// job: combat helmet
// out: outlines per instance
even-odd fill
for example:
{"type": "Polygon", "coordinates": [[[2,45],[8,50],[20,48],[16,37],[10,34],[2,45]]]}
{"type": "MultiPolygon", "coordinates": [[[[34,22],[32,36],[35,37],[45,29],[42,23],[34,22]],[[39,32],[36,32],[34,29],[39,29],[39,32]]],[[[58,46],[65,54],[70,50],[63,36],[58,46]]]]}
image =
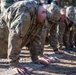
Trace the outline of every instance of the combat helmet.
{"type": "Polygon", "coordinates": [[[51,19],[53,21],[58,21],[60,17],[60,10],[59,6],[55,4],[53,2],[48,6],[47,11],[47,18],[51,19]]]}

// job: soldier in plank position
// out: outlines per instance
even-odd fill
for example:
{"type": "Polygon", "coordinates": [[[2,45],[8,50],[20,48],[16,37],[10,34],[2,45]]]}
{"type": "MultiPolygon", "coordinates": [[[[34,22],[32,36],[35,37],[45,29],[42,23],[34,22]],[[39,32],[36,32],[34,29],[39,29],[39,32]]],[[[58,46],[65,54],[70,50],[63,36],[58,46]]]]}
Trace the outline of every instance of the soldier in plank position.
{"type": "MultiPolygon", "coordinates": [[[[40,64],[44,64],[47,65],[48,63],[48,61],[42,60],[41,60],[37,57],[41,54],[41,50],[40,48],[42,44],[41,41],[41,34],[43,27],[44,24],[48,25],[47,24],[47,17],[50,21],[51,17],[53,18],[53,16],[58,14],[58,18],[60,14],[59,11],[59,7],[53,3],[49,5],[45,5],[43,4],[42,6],[42,3],[38,3],[35,1],[29,0],[31,1],[25,0],[27,1],[23,1],[17,2],[15,3],[6,10],[3,14],[0,19],[1,23],[0,28],[7,28],[6,32],[8,35],[7,34],[8,38],[8,58],[10,58],[10,67],[13,67],[7,70],[9,71],[6,72],[10,72],[8,74],[10,74],[11,71],[11,75],[13,75],[15,73],[23,75],[28,74],[28,73],[27,69],[22,67],[21,65],[20,67],[19,61],[20,57],[19,55],[21,51],[21,49],[23,46],[27,46],[30,50],[31,58],[33,62],[36,62],[40,64]],[[57,11],[59,12],[57,14],[53,14],[57,11]],[[54,9],[54,11],[50,11],[53,9],[54,9]],[[41,12],[37,12],[39,11],[41,10],[41,12]],[[9,31],[9,35],[8,33],[9,31]],[[49,10],[46,10],[47,9],[49,10]]],[[[2,74],[5,75],[6,75],[6,74],[2,74]]]]}

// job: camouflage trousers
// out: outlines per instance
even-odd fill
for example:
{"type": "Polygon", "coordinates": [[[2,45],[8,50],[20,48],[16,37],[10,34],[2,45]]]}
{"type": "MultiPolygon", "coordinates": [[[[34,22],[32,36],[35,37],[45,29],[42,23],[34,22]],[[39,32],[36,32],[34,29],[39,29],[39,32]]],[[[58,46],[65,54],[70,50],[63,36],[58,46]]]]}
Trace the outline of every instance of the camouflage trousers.
{"type": "Polygon", "coordinates": [[[75,31],[74,40],[74,45],[76,48],[76,33],[75,31]]]}
{"type": "MultiPolygon", "coordinates": [[[[47,38],[50,32],[50,38],[49,36],[50,45],[54,48],[52,49],[57,49],[58,47],[58,31],[57,33],[58,29],[57,31],[58,24],[52,25],[54,24],[50,25],[50,27],[49,28],[45,26],[45,28],[44,26],[42,32],[41,36],[41,40],[42,44],[41,48],[42,52],[41,55],[43,55],[44,47],[45,42],[46,38],[46,36],[47,38]],[[48,35],[47,36],[47,34],[48,34],[48,35]]],[[[49,25],[49,24],[48,23],[48,25],[49,25]]]]}
{"type": "Polygon", "coordinates": [[[7,48],[8,40],[7,42],[8,38],[8,34],[6,33],[8,33],[6,28],[0,28],[0,57],[6,58],[7,56],[7,48]]]}
{"type": "Polygon", "coordinates": [[[73,27],[66,29],[64,35],[63,39],[64,45],[66,48],[71,47],[74,45],[74,32],[73,27]]]}
{"type": "Polygon", "coordinates": [[[50,25],[50,27],[49,28],[45,26],[43,26],[41,37],[41,44],[42,42],[41,49],[41,54],[40,54],[42,57],[44,50],[44,46],[47,38],[46,37],[48,36],[49,37],[49,41],[51,46],[53,49],[54,50],[58,48],[58,28],[57,30],[58,24],[52,25],[54,24],[50,25]],[[50,38],[49,36],[50,33],[50,38]],[[47,35],[47,34],[48,34],[49,35],[47,35]]]}
{"type": "MultiPolygon", "coordinates": [[[[57,31],[59,31],[57,29],[58,25],[56,24],[54,25],[50,25],[50,38],[49,37],[50,41],[50,45],[54,48],[52,49],[57,49],[58,47],[58,35],[57,31]]],[[[48,27],[45,25],[44,24],[41,35],[40,36],[41,47],[39,47],[40,51],[39,56],[43,56],[44,48],[45,42],[47,35],[48,33],[49,35],[49,32],[46,31],[48,31],[48,27]]],[[[34,51],[33,50],[33,52],[34,52],[34,51]]]]}
{"type": "Polygon", "coordinates": [[[55,25],[51,25],[50,32],[50,44],[53,48],[54,50],[58,48],[58,29],[57,31],[58,24],[53,24],[55,25]]]}
{"type": "Polygon", "coordinates": [[[62,49],[63,44],[64,46],[63,41],[63,37],[66,27],[65,23],[63,22],[59,22],[59,30],[58,41],[59,45],[58,43],[59,49],[62,49]]]}
{"type": "Polygon", "coordinates": [[[76,27],[75,25],[74,36],[74,45],[76,48],[76,27]]]}

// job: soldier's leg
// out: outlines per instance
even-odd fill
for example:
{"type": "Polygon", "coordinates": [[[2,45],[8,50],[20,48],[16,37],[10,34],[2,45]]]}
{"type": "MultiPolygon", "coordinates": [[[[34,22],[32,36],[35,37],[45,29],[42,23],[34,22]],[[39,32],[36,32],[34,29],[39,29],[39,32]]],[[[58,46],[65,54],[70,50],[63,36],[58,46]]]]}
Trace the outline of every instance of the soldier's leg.
{"type": "Polygon", "coordinates": [[[75,51],[76,49],[76,27],[75,25],[74,37],[74,41],[75,51]]]}
{"type": "Polygon", "coordinates": [[[68,49],[69,47],[69,39],[70,33],[70,29],[66,29],[63,37],[63,40],[65,48],[68,49]]]}
{"type": "Polygon", "coordinates": [[[0,57],[7,58],[7,52],[8,44],[7,46],[8,42],[8,36],[7,31],[8,33],[8,28],[6,27],[7,28],[3,27],[5,28],[0,28],[0,57]]]}
{"type": "Polygon", "coordinates": [[[71,30],[70,33],[69,43],[70,43],[69,47],[70,49],[69,53],[74,53],[75,52],[74,43],[74,42],[75,30],[71,30]]]}
{"type": "Polygon", "coordinates": [[[70,43],[69,47],[72,48],[74,47],[74,30],[73,30],[71,31],[70,32],[70,36],[69,43],[70,43]]]}
{"type": "Polygon", "coordinates": [[[59,51],[57,46],[58,44],[58,34],[57,30],[58,24],[55,24],[55,26],[54,24],[50,30],[50,44],[53,48],[54,52],[57,54],[63,54],[63,52],[59,51]]]}
{"type": "Polygon", "coordinates": [[[64,22],[60,22],[59,25],[59,37],[58,35],[59,42],[58,40],[59,44],[59,49],[62,49],[63,43],[63,37],[65,30],[65,23],[64,22]]]}
{"type": "Polygon", "coordinates": [[[76,32],[75,30],[74,40],[75,50],[76,48],[76,32]]]}
{"type": "Polygon", "coordinates": [[[74,44],[74,50],[76,53],[76,28],[75,26],[74,35],[74,40],[73,38],[74,44]]]}
{"type": "Polygon", "coordinates": [[[42,31],[40,39],[41,39],[41,53],[39,54],[39,58],[42,59],[43,59],[49,62],[54,62],[54,60],[50,58],[46,55],[42,54],[44,53],[44,49],[45,41],[47,33],[47,28],[44,24],[42,31]]]}
{"type": "Polygon", "coordinates": [[[54,24],[50,30],[50,44],[53,48],[53,50],[57,50],[58,38],[57,27],[58,25],[56,23],[55,26],[54,24]]]}
{"type": "Polygon", "coordinates": [[[71,31],[70,32],[70,27],[69,29],[65,31],[63,40],[64,42],[65,50],[67,50],[67,52],[72,53],[74,53],[72,51],[74,50],[70,47],[73,47],[73,35],[71,31]]]}

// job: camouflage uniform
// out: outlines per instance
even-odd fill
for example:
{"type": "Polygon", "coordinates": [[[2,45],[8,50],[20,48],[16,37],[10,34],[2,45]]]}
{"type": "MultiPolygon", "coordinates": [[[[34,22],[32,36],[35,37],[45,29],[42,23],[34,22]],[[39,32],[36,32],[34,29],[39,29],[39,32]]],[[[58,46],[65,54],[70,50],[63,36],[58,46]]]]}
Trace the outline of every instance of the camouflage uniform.
{"type": "MultiPolygon", "coordinates": [[[[75,31],[74,38],[74,45],[76,50],[76,23],[75,25],[75,29],[74,33],[75,31]]],[[[76,20],[76,7],[74,8],[75,12],[75,22],[76,20]]]]}
{"type": "MultiPolygon", "coordinates": [[[[50,21],[51,23],[50,22],[51,26],[50,26],[50,44],[52,46],[54,51],[58,51],[58,29],[57,28],[58,28],[58,21],[60,17],[59,18],[57,17],[58,15],[54,17],[53,17],[53,19],[51,18],[51,20],[50,21]],[[57,18],[57,19],[56,18],[57,18]],[[56,19],[56,20],[55,20],[56,19]]],[[[54,2],[50,2],[55,4],[54,2]]],[[[57,13],[56,11],[54,15],[57,13]]],[[[59,12],[60,12],[60,9],[59,12]]],[[[53,10],[54,11],[54,10],[53,10]]]]}
{"type": "Polygon", "coordinates": [[[61,51],[63,47],[63,36],[66,29],[66,25],[65,21],[66,21],[65,9],[63,7],[60,12],[61,14],[61,16],[59,20],[59,29],[58,33],[59,31],[58,38],[58,44],[59,42],[58,46],[60,47],[58,47],[61,51]]]}
{"type": "MultiPolygon", "coordinates": [[[[42,52],[41,51],[40,56],[43,56],[44,48],[45,41],[47,30],[47,29],[46,25],[44,25],[42,30],[41,37],[41,45],[40,49],[42,52]]],[[[41,1],[39,0],[34,0],[37,1],[38,4],[41,4],[41,1]]],[[[44,0],[44,3],[42,4],[46,4],[46,0],[44,0]]]]}
{"type": "Polygon", "coordinates": [[[36,17],[36,12],[34,11],[38,10],[35,8],[38,7],[36,3],[35,2],[21,1],[22,2],[18,2],[13,5],[5,11],[3,15],[1,16],[2,18],[3,24],[4,22],[6,23],[9,30],[8,41],[8,56],[11,60],[10,63],[11,61],[11,65],[17,64],[19,61],[19,55],[21,51],[21,48],[24,46],[28,46],[30,49],[31,57],[33,61],[37,59],[37,55],[39,54],[38,50],[39,51],[38,45],[40,48],[41,44],[40,42],[39,39],[40,41],[40,36],[38,35],[41,35],[41,31],[43,26],[43,24],[37,24],[36,17]],[[14,62],[16,63],[13,63],[14,62]]]}
{"type": "Polygon", "coordinates": [[[14,0],[1,0],[1,12],[5,11],[5,9],[6,9],[14,3],[14,0]]]}
{"type": "Polygon", "coordinates": [[[0,26],[0,41],[1,39],[0,44],[0,56],[4,58],[8,57],[7,56],[7,47],[8,41],[7,43],[8,38],[8,34],[7,27],[1,28],[0,26]]]}
{"type": "Polygon", "coordinates": [[[70,48],[73,48],[73,45],[74,41],[73,43],[74,37],[74,22],[73,22],[75,19],[75,13],[73,9],[75,9],[71,6],[69,6],[68,8],[67,6],[66,13],[66,18],[67,16],[66,23],[66,29],[64,35],[64,39],[63,37],[65,47],[70,50],[70,48]]]}
{"type": "MultiPolygon", "coordinates": [[[[57,33],[57,31],[58,21],[60,17],[60,12],[59,14],[60,10],[59,8],[55,3],[56,7],[52,8],[53,16],[54,17],[50,16],[53,18],[50,19],[49,13],[47,16],[47,26],[44,26],[44,29],[43,29],[41,37],[43,37],[41,39],[42,45],[41,49],[42,47],[42,51],[43,53],[44,43],[45,45],[45,40],[48,33],[47,31],[50,30],[50,44],[53,48],[55,51],[57,48],[58,40],[57,36],[58,38],[57,33]],[[57,9],[58,7],[58,11],[57,9]],[[57,15],[56,16],[56,14],[57,14],[57,15]]],[[[55,4],[53,2],[50,4],[55,4]]],[[[42,52],[41,54],[43,54],[42,52]]],[[[52,6],[51,5],[51,7],[52,7],[52,6]]],[[[49,10],[49,7],[48,8],[49,10]]]]}
{"type": "MultiPolygon", "coordinates": [[[[40,56],[43,56],[44,48],[45,40],[47,32],[47,27],[48,26],[44,25],[42,31],[40,39],[41,39],[41,49],[40,47],[41,51],[40,56]]],[[[41,0],[36,0],[40,5],[41,1],[40,3],[41,0]]],[[[44,3],[42,4],[46,4],[47,2],[47,0],[44,0],[44,3]]]]}
{"type": "MultiPolygon", "coordinates": [[[[47,21],[48,21],[48,27],[45,24],[42,31],[42,34],[41,34],[41,43],[42,43],[41,50],[42,51],[41,56],[43,55],[43,51],[44,51],[44,44],[45,44],[45,40],[48,33],[47,32],[50,29],[50,32],[58,31],[56,29],[58,25],[57,24],[55,24],[55,22],[58,22],[59,17],[58,18],[59,14],[58,15],[52,14],[55,15],[55,18],[52,18],[51,20],[49,19],[49,14],[47,18],[47,21]],[[49,27],[49,26],[51,26],[49,27]],[[56,19],[56,20],[55,19],[56,19]],[[55,20],[55,21],[54,20],[55,20]],[[55,25],[54,24],[55,24],[55,25]]],[[[53,43],[56,43],[54,44],[55,47],[52,48],[57,49],[57,41],[58,41],[56,38],[53,40],[53,38],[50,37],[50,39],[52,39],[51,41],[51,46],[53,43]],[[56,40],[55,40],[56,39],[56,40]],[[53,40],[53,41],[52,40],[53,40]]],[[[55,10],[57,12],[56,9],[53,8],[54,12],[53,13],[55,13],[55,10]]],[[[50,36],[53,36],[52,33],[50,33],[50,36]]],[[[54,2],[51,2],[51,3],[56,5],[54,2]]],[[[56,34],[56,32],[54,34],[56,34]]],[[[44,1],[47,1],[47,0],[44,1]]],[[[59,7],[57,6],[59,8],[59,7]]],[[[38,1],[38,0],[37,0],[38,1]]],[[[56,7],[55,8],[56,8],[56,7]]],[[[59,12],[58,12],[59,13],[59,12]]],[[[56,36],[55,36],[56,37],[56,36]]]]}
{"type": "Polygon", "coordinates": [[[53,48],[54,50],[57,49],[58,40],[58,36],[57,29],[58,24],[54,24],[54,26],[53,24],[50,30],[50,44],[53,48]]]}
{"type": "MultiPolygon", "coordinates": [[[[21,51],[21,49],[23,46],[27,46],[30,50],[31,56],[32,61],[38,60],[38,54],[39,56],[41,52],[41,48],[40,50],[42,42],[41,41],[41,37],[43,25],[45,25],[46,20],[44,23],[39,23],[37,20],[37,9],[39,6],[36,2],[29,0],[31,1],[26,0],[26,1],[17,2],[11,6],[5,11],[1,17],[2,23],[7,23],[3,25],[3,27],[7,25],[9,31],[8,40],[8,58],[9,58],[11,59],[10,64],[13,65],[17,66],[19,62],[19,55],[21,51]]],[[[49,15],[50,16],[48,16],[50,20],[51,16],[51,13],[47,11],[49,15]]],[[[52,12],[55,12],[59,9],[56,10],[52,12]]],[[[48,6],[51,7],[51,5],[48,6]]],[[[52,8],[54,7],[53,5],[52,8]]],[[[49,10],[50,12],[50,7],[49,10]]]]}
{"type": "Polygon", "coordinates": [[[75,29],[74,40],[74,44],[76,50],[76,27],[75,25],[75,29]]]}
{"type": "Polygon", "coordinates": [[[61,51],[62,49],[64,44],[63,41],[63,37],[66,27],[66,26],[65,22],[59,22],[59,29],[58,42],[59,43],[58,46],[60,47],[58,47],[61,51]]]}

